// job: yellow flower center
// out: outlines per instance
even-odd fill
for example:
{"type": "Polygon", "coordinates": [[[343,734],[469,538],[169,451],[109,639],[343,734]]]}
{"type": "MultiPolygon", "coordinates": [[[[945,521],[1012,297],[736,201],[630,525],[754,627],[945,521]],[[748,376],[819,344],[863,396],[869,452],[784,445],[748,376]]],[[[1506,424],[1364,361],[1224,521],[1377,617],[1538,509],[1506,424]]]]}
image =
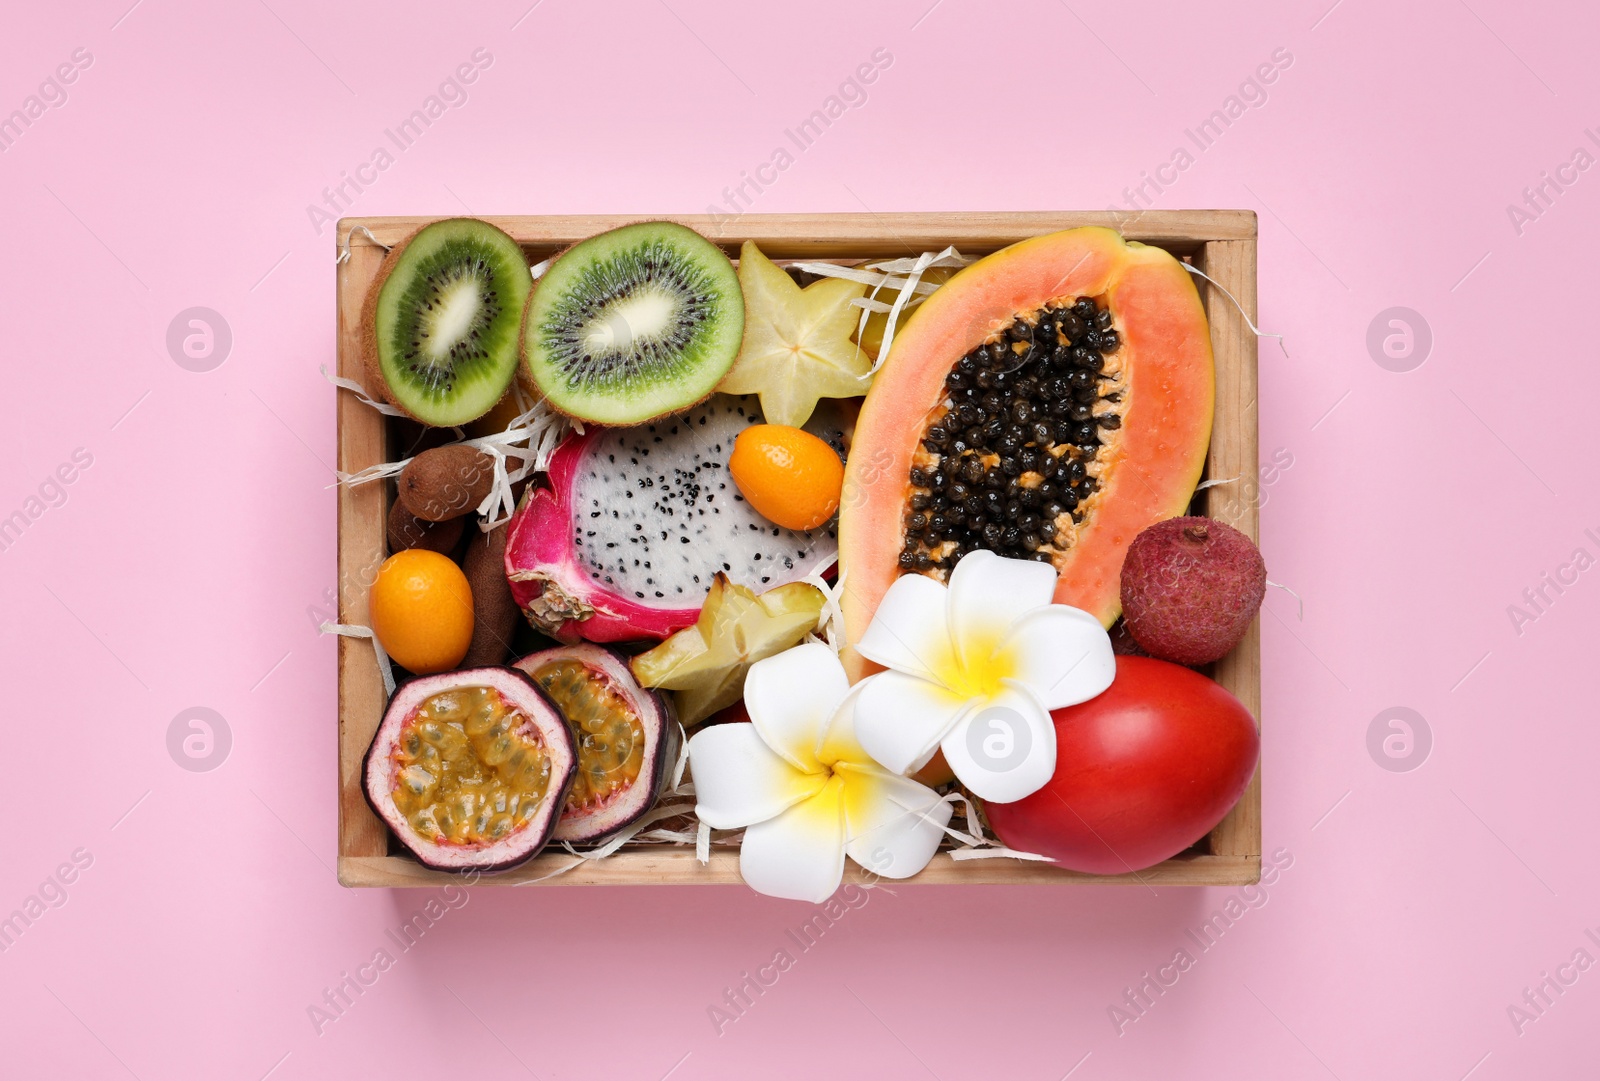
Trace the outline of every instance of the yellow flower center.
{"type": "Polygon", "coordinates": [[[965,659],[953,650],[947,664],[934,674],[953,692],[967,698],[995,696],[1002,690],[1002,681],[1015,675],[1015,660],[999,647],[1003,633],[979,635],[969,634],[966,639],[965,659]]]}

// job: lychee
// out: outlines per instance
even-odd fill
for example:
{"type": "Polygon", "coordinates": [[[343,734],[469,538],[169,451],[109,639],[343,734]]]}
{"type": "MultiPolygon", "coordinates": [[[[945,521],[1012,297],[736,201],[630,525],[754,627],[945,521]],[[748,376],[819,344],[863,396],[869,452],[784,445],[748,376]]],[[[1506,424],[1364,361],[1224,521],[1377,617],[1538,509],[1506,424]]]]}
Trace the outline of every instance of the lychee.
{"type": "Polygon", "coordinates": [[[1121,573],[1121,598],[1126,631],[1154,657],[1186,665],[1200,665],[1222,658],[1242,639],[1263,601],[1267,571],[1260,552],[1247,536],[1231,526],[1205,517],[1181,517],[1160,522],[1140,532],[1128,549],[1121,573]]]}

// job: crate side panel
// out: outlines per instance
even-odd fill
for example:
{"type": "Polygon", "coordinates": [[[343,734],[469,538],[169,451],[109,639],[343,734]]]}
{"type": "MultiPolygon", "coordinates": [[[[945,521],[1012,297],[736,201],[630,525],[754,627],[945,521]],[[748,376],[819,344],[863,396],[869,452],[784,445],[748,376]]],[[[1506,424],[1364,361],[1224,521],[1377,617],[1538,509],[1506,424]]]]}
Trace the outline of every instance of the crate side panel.
{"type": "MultiPolygon", "coordinates": [[[[1045,885],[1078,884],[1152,886],[1220,886],[1249,884],[1259,878],[1259,857],[1198,854],[1176,858],[1131,875],[1103,876],[1069,871],[1037,862],[1001,858],[960,862],[941,852],[921,873],[911,879],[892,882],[895,889],[902,885],[1045,885]]],[[[543,855],[516,869],[472,880],[474,886],[600,886],[741,885],[736,850],[714,849],[708,864],[699,864],[692,848],[659,848],[618,852],[602,861],[585,861],[564,853],[543,855]]],[[[353,856],[340,858],[339,880],[348,887],[433,888],[463,879],[457,875],[431,870],[403,856],[353,856]]],[[[881,880],[851,862],[846,865],[844,882],[869,885],[881,880]]]]}
{"type": "MultiPolygon", "coordinates": [[[[1217,368],[1217,406],[1208,464],[1209,477],[1239,479],[1208,490],[1208,513],[1259,542],[1259,505],[1255,497],[1258,469],[1257,338],[1234,303],[1216,289],[1200,283],[1212,332],[1217,368]]],[[[1254,240],[1210,241],[1194,263],[1235,298],[1253,322],[1256,317],[1256,254],[1254,240]]],[[[1211,852],[1220,856],[1259,855],[1261,847],[1261,772],[1259,766],[1244,796],[1210,835],[1211,852]]],[[[1260,629],[1258,616],[1239,645],[1213,667],[1213,677],[1244,704],[1260,725],[1260,629]]]]}
{"type": "MultiPolygon", "coordinates": [[[[388,833],[365,802],[360,775],[363,757],[383,711],[386,697],[373,646],[368,641],[340,636],[338,646],[339,682],[339,856],[383,856],[388,850],[388,833]]],[[[385,554],[385,484],[371,483],[359,486],[338,486],[338,611],[341,624],[369,625],[366,588],[385,554]]],[[[350,248],[350,258],[337,266],[338,302],[338,371],[341,376],[365,383],[359,343],[361,309],[368,286],[376,274],[384,253],[379,247],[357,243],[350,248]]],[[[386,419],[348,392],[340,391],[336,407],[338,469],[352,473],[387,460],[386,419]]]]}
{"type": "MultiPolygon", "coordinates": [[[[1110,211],[785,214],[749,214],[733,219],[707,215],[673,215],[672,219],[694,228],[726,247],[735,248],[746,239],[753,240],[772,258],[825,257],[848,258],[913,255],[951,245],[981,253],[1054,230],[1091,225],[1118,229],[1128,238],[1189,255],[1212,240],[1254,238],[1255,213],[1241,210],[1168,210],[1131,215],[1110,211]]],[[[649,218],[633,215],[485,216],[533,252],[547,254],[606,229],[649,218]]],[[[340,228],[365,227],[382,245],[392,245],[434,218],[414,217],[346,218],[340,228]]]]}

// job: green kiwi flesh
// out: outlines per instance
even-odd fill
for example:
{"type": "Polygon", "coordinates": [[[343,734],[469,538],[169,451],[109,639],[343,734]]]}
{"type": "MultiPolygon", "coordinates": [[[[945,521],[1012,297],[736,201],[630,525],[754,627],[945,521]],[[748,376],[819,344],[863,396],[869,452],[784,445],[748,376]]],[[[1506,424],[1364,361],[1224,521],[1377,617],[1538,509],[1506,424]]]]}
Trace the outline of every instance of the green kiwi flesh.
{"type": "Polygon", "coordinates": [[[527,261],[516,241],[497,227],[473,218],[439,220],[422,228],[392,254],[376,286],[376,300],[368,326],[368,360],[376,366],[394,404],[425,424],[442,427],[465,424],[487,413],[505,393],[517,371],[520,327],[532,281],[527,261]]]}
{"type": "Polygon", "coordinates": [[[526,372],[556,410],[582,420],[607,425],[633,425],[688,408],[708,396],[736,360],[744,333],[744,302],[737,275],[727,255],[700,234],[672,222],[645,222],[615,229],[584,240],[563,253],[536,285],[523,323],[522,350],[526,372]]]}

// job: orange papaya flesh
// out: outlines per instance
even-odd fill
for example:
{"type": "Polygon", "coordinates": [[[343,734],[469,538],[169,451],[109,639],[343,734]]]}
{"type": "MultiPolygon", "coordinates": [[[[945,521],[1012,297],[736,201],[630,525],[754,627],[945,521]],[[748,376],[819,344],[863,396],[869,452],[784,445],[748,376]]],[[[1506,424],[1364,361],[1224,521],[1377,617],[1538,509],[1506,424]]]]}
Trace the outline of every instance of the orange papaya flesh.
{"type": "MultiPolygon", "coordinates": [[[[1059,572],[1055,600],[1094,614],[1109,628],[1120,612],[1120,570],[1127,547],[1143,528],[1184,512],[1200,479],[1213,425],[1215,382],[1208,324],[1192,279],[1181,263],[1166,250],[1127,242],[1112,229],[1081,227],[1013,244],[963,269],[920,305],[894,343],[863,403],[845,473],[839,526],[841,599],[848,642],[859,641],[884,593],[901,573],[926,573],[942,579],[965,551],[987,547],[1004,555],[1050,561],[1059,572]],[[1069,416],[1051,415],[1072,367],[1093,368],[1092,420],[1071,424],[1069,416]],[[1082,327],[1105,326],[1100,340],[1111,342],[1098,359],[1071,349],[1093,341],[1082,327]],[[962,403],[978,405],[985,419],[969,428],[962,403]],[[1002,505],[971,503],[992,488],[1003,494],[1002,505]],[[990,388],[973,390],[978,372],[990,368],[990,388]],[[992,376],[1006,370],[998,410],[992,376]],[[1047,500],[1021,496],[1019,486],[1052,496],[1047,500]],[[1018,397],[1029,397],[1029,409],[1016,411],[1018,397]],[[1093,435],[1082,438],[1080,424],[1091,423],[1093,435]],[[1094,309],[1073,306],[1088,297],[1094,309]]],[[[871,666],[847,650],[847,663],[858,677],[871,666]]],[[[1087,396],[1078,375],[1078,393],[1055,415],[1087,396]]]]}

